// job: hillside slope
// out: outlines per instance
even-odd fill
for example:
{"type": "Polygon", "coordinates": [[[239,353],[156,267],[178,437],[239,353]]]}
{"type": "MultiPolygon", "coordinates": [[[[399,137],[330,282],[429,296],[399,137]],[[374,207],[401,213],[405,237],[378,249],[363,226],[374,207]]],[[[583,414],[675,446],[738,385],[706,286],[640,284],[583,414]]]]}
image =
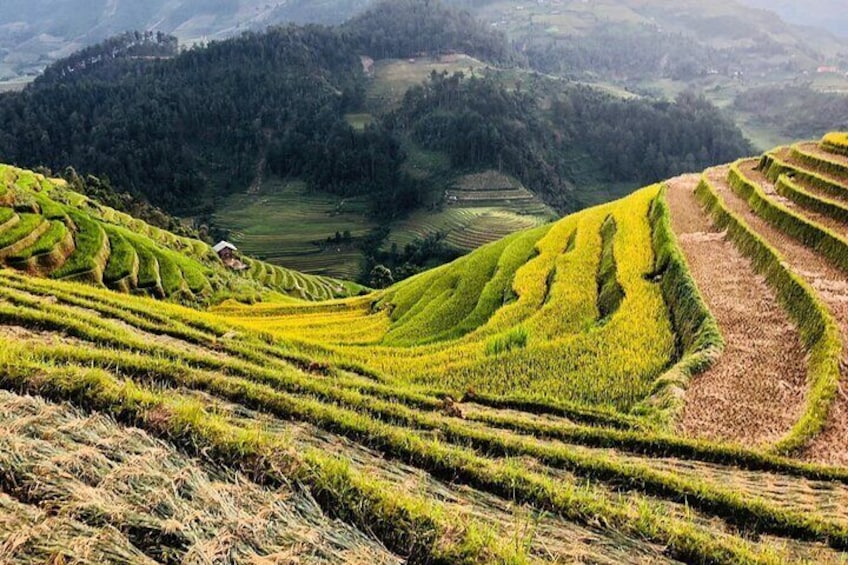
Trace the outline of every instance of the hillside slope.
{"type": "Polygon", "coordinates": [[[848,451],[844,399],[839,393],[845,338],[845,196],[848,192],[848,159],[843,135],[831,135],[824,143],[805,143],[640,190],[633,195],[494,242],[450,264],[366,296],[320,303],[224,303],[207,312],[82,284],[0,269],[0,387],[5,389],[0,431],[0,503],[17,518],[0,522],[14,560],[96,561],[120,563],[181,562],[215,552],[237,561],[293,555],[308,561],[491,563],[561,562],[628,563],[843,563],[848,555],[848,451]],[[225,517],[197,510],[211,495],[209,482],[224,490],[225,517]],[[130,452],[137,455],[131,483],[115,488],[130,452]],[[282,486],[284,497],[246,526],[243,517],[273,503],[267,498],[282,486]],[[152,511],[140,500],[166,489],[168,504],[152,511]]]}
{"type": "Polygon", "coordinates": [[[790,0],[741,0],[741,3],[758,8],[772,11],[781,15],[786,21],[805,26],[813,26],[825,29],[838,36],[848,37],[848,16],[844,14],[843,6],[839,0],[817,0],[808,3],[803,7],[790,0]]]}
{"type": "Polygon", "coordinates": [[[256,297],[269,292],[310,300],[323,300],[359,292],[359,286],[326,278],[309,276],[254,260],[244,259],[249,269],[242,274],[230,271],[207,244],[201,241],[178,236],[100,204],[70,189],[64,181],[0,164],[0,265],[40,276],[86,282],[125,292],[143,293],[159,298],[202,303],[237,296],[241,298],[256,297]]]}
{"type": "Polygon", "coordinates": [[[593,83],[605,83],[641,96],[670,99],[681,91],[695,89],[726,110],[760,150],[801,137],[820,136],[830,128],[847,126],[845,111],[812,112],[810,108],[844,108],[848,97],[848,38],[805,26],[811,17],[838,28],[844,12],[835,2],[794,3],[785,11],[779,2],[722,0],[713,2],[648,0],[629,0],[538,2],[528,5],[486,0],[456,0],[519,44],[534,69],[593,83]],[[829,121],[821,122],[822,115],[829,115],[829,121]]]}

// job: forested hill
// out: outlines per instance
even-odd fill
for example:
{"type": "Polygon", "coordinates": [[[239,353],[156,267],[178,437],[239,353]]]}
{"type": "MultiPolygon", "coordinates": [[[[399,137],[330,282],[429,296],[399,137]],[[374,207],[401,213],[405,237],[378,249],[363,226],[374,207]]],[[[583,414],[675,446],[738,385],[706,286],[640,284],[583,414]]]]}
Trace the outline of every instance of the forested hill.
{"type": "Polygon", "coordinates": [[[447,5],[440,4],[438,0],[429,1],[415,0],[382,1],[374,8],[354,17],[342,26],[343,33],[348,34],[361,52],[377,59],[414,57],[423,53],[436,54],[459,52],[474,56],[486,61],[504,64],[516,62],[520,58],[517,52],[507,43],[505,35],[494,31],[486,24],[474,18],[469,12],[447,5]]]}
{"type": "Polygon", "coordinates": [[[269,25],[291,22],[337,24],[366,7],[371,0],[87,0],[4,0],[0,14],[0,80],[38,73],[49,64],[78,50],[129,30],[150,30],[176,36],[185,44],[229,38],[244,31],[265,29],[269,25]]]}
{"type": "MultiPolygon", "coordinates": [[[[577,169],[596,168],[609,181],[648,182],[689,169],[727,161],[751,150],[740,133],[707,103],[684,98],[676,103],[656,103],[638,99],[624,100],[516,68],[505,39],[436,0],[379,3],[368,13],[340,27],[286,26],[172,54],[156,52],[140,55],[134,46],[140,39],[132,33],[57,63],[24,92],[0,96],[0,152],[5,160],[27,167],[46,166],[59,171],[71,164],[80,173],[105,177],[114,186],[181,216],[212,212],[219,196],[244,190],[267,168],[282,176],[304,180],[314,189],[346,195],[368,195],[377,217],[395,217],[419,205],[433,187],[404,167],[411,151],[424,148],[443,153],[456,168],[472,171],[490,167],[515,176],[562,212],[577,209],[588,199],[581,195],[577,169]],[[411,92],[400,109],[367,108],[365,92],[370,80],[360,56],[404,58],[421,49],[434,53],[467,52],[489,63],[490,70],[471,77],[433,77],[429,84],[411,92]],[[364,111],[372,113],[369,125],[356,129],[346,117],[364,111]],[[646,169],[638,165],[647,156],[652,164],[646,169]],[[417,33],[440,29],[423,39],[417,33]]],[[[148,37],[149,48],[173,45],[170,37],[148,37]]]]}

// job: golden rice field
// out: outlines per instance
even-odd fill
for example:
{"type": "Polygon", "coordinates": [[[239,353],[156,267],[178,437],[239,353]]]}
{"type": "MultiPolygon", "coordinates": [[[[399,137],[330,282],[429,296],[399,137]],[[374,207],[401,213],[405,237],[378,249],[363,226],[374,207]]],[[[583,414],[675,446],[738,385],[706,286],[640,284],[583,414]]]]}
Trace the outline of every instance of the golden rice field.
{"type": "Polygon", "coordinates": [[[824,141],[777,149],[763,156],[642,189],[629,197],[493,242],[454,262],[378,292],[341,299],[325,289],[345,283],[293,273],[254,260],[238,286],[199,243],[147,232],[50,180],[7,167],[0,193],[0,419],[0,563],[41,563],[848,563],[848,401],[843,391],[848,323],[848,160],[824,141]],[[159,261],[159,276],[183,277],[173,293],[142,292],[137,284],[115,285],[109,265],[120,245],[129,251],[129,272],[141,276],[147,253],[159,261]],[[780,325],[781,342],[762,343],[762,319],[780,325]],[[94,276],[59,276],[68,265],[91,265],[94,276]],[[209,284],[190,288],[193,269],[209,284]],[[789,391],[778,405],[772,390],[789,391]],[[282,288],[302,289],[304,299],[282,288]]]}

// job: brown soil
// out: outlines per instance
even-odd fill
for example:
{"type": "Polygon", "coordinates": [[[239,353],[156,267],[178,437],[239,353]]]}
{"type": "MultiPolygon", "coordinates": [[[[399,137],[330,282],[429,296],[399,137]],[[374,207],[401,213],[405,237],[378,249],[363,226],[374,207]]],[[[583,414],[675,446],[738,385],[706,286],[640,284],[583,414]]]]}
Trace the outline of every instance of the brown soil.
{"type": "Polygon", "coordinates": [[[0,343],[9,342],[33,344],[54,346],[59,345],[82,345],[84,342],[78,339],[56,332],[36,330],[31,330],[20,326],[0,324],[0,343]]]}
{"type": "Polygon", "coordinates": [[[700,179],[696,174],[670,180],[668,194],[673,226],[690,267],[693,276],[727,343],[724,354],[713,367],[693,379],[685,399],[685,406],[678,427],[680,432],[692,436],[760,445],[776,441],[788,431],[801,415],[806,387],[806,362],[799,334],[764,279],[756,274],[750,262],[713,225],[695,198],[694,191],[700,179]]]}
{"type": "MultiPolygon", "coordinates": [[[[707,174],[730,210],[740,215],[750,227],[780,252],[794,271],[805,279],[816,291],[819,297],[831,311],[840,326],[844,339],[848,339],[848,283],[846,275],[812,250],[769,224],[753,212],[748,204],[732,192],[726,180],[726,168],[712,170],[707,174]]],[[[802,454],[807,459],[831,464],[848,465],[848,400],[843,385],[839,397],[833,408],[829,423],[824,431],[802,454]]],[[[762,178],[754,178],[762,183],[767,184],[762,178]]],[[[747,174],[748,169],[743,168],[743,173],[747,174]]],[[[843,378],[848,371],[843,370],[843,378]]]]}

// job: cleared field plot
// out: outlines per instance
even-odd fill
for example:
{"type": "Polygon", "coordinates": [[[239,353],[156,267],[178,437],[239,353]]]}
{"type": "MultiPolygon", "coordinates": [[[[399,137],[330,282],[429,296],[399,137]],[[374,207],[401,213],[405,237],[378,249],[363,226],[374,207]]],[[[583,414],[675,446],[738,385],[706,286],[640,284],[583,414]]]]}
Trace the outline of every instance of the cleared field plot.
{"type": "Polygon", "coordinates": [[[401,60],[387,59],[376,62],[373,77],[368,86],[366,94],[369,105],[384,111],[400,104],[406,92],[411,88],[420,84],[428,79],[432,72],[453,74],[461,71],[468,76],[483,72],[489,67],[486,63],[465,55],[456,55],[446,55],[438,58],[428,57],[422,57],[401,60]]]}
{"type": "Polygon", "coordinates": [[[451,207],[441,212],[417,212],[392,227],[392,231],[385,245],[386,247],[396,244],[400,249],[418,239],[423,239],[431,235],[443,234],[447,244],[462,252],[467,252],[503,238],[513,233],[538,226],[550,220],[543,217],[524,215],[498,208],[477,207],[473,208],[451,207]]]}
{"type": "Polygon", "coordinates": [[[363,131],[374,122],[374,118],[371,114],[363,113],[357,114],[346,114],[345,119],[349,125],[358,131],[363,131]]]}

